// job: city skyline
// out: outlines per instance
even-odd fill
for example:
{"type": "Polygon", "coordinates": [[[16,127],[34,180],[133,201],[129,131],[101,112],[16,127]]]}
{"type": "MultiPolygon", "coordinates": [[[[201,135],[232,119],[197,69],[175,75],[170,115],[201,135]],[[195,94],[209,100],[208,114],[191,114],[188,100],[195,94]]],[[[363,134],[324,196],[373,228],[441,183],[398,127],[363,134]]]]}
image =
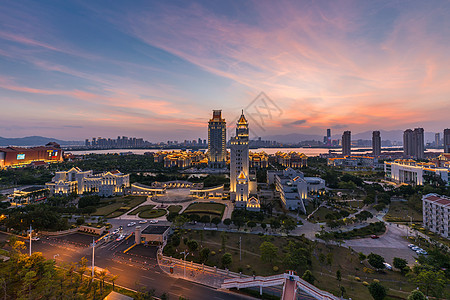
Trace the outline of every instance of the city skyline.
{"type": "Polygon", "coordinates": [[[446,116],[450,104],[446,98],[450,91],[449,76],[445,73],[449,63],[450,44],[445,40],[449,33],[450,4],[414,1],[405,6],[400,3],[380,2],[284,2],[278,5],[268,2],[230,2],[226,4],[202,2],[141,2],[129,7],[123,2],[90,2],[64,3],[51,1],[29,2],[6,1],[0,4],[0,100],[2,104],[0,136],[13,137],[40,135],[69,140],[83,140],[92,136],[138,136],[154,141],[194,139],[207,137],[206,125],[212,109],[222,109],[224,116],[231,124],[262,90],[283,112],[276,118],[265,118],[264,131],[258,132],[259,136],[294,133],[323,135],[328,127],[335,133],[380,130],[402,130],[419,127],[429,132],[441,132],[448,127],[446,116]]]}

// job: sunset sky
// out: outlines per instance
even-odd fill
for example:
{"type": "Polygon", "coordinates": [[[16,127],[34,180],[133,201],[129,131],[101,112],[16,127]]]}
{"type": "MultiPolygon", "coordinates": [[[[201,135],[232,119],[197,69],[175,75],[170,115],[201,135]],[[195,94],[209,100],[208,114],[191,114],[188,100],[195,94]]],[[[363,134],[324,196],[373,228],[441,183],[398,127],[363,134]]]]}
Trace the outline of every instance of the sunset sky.
{"type": "Polygon", "coordinates": [[[207,136],[206,125],[213,109],[221,109],[229,124],[245,109],[250,114],[259,110],[259,135],[298,133],[324,135],[326,128],[332,128],[334,134],[350,129],[354,133],[370,130],[389,130],[423,126],[426,131],[441,131],[450,126],[450,1],[219,1],[0,1],[0,137],[15,137],[39,135],[69,140],[89,138],[94,136],[113,137],[119,135],[143,137],[151,141],[184,140],[207,136]],[[272,108],[269,115],[260,102],[251,102],[263,91],[271,100],[265,100],[272,108]]]}

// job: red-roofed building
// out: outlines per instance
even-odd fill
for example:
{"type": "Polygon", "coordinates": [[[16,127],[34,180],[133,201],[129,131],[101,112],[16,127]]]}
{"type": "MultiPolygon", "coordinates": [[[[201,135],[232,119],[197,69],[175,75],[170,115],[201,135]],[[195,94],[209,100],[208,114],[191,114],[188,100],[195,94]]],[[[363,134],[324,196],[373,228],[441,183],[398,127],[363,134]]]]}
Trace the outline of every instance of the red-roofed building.
{"type": "Polygon", "coordinates": [[[441,196],[436,194],[428,194],[423,196],[422,200],[423,202],[423,219],[424,227],[433,232],[446,238],[449,238],[449,231],[450,225],[449,221],[450,215],[450,198],[445,196],[441,196]]]}

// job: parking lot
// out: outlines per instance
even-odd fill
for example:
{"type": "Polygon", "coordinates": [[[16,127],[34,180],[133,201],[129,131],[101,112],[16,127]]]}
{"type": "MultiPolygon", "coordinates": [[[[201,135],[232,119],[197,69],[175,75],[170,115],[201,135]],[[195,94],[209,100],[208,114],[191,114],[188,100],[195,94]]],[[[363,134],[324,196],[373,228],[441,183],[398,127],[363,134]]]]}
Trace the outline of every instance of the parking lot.
{"type": "Polygon", "coordinates": [[[372,252],[380,255],[384,257],[386,262],[392,265],[393,258],[396,257],[402,258],[407,260],[410,265],[414,264],[417,254],[407,246],[409,243],[402,237],[407,235],[406,234],[405,230],[395,225],[391,224],[387,226],[387,232],[383,235],[376,239],[369,238],[361,239],[349,240],[345,242],[345,245],[351,247],[357,252],[361,252],[367,255],[372,252]]]}

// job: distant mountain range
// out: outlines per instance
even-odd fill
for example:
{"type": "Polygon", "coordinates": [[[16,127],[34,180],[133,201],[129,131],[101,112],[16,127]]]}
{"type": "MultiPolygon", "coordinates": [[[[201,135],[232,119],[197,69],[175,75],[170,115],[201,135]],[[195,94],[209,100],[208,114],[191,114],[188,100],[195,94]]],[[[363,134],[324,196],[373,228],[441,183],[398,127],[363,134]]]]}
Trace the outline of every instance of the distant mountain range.
{"type": "MultiPolygon", "coordinates": [[[[295,133],[283,135],[272,135],[263,137],[264,140],[276,141],[280,143],[296,143],[309,140],[323,141],[323,137],[326,133],[324,131],[324,135],[316,135],[295,133]]],[[[403,140],[403,130],[380,130],[380,133],[382,140],[386,140],[402,142],[403,140]]],[[[356,133],[352,133],[352,140],[356,140],[360,139],[365,140],[372,140],[372,131],[365,131],[367,132],[356,133]]],[[[434,141],[435,136],[435,132],[425,132],[425,143],[434,141]]],[[[342,138],[342,134],[343,130],[336,134],[332,134],[332,139],[336,140],[342,138]]],[[[442,133],[441,136],[442,139],[442,133]]]]}
{"type": "Polygon", "coordinates": [[[45,145],[50,142],[55,142],[61,145],[62,146],[77,145],[81,145],[84,143],[81,141],[65,141],[53,138],[44,137],[40,136],[28,136],[30,137],[16,138],[8,138],[0,137],[0,146],[4,147],[9,146],[40,146],[45,145]]]}

